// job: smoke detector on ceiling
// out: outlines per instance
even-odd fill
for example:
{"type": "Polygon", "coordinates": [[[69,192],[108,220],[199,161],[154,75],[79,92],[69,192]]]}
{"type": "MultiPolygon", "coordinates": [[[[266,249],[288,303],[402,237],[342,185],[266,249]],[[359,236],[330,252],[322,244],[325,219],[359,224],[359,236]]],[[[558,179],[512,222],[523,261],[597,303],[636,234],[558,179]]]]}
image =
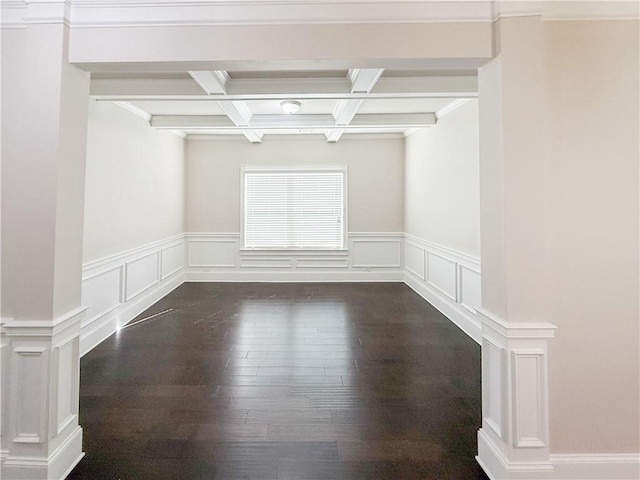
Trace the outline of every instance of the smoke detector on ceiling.
{"type": "Polygon", "coordinates": [[[287,100],[280,103],[281,107],[286,114],[295,114],[299,109],[301,107],[301,103],[297,101],[287,100]]]}

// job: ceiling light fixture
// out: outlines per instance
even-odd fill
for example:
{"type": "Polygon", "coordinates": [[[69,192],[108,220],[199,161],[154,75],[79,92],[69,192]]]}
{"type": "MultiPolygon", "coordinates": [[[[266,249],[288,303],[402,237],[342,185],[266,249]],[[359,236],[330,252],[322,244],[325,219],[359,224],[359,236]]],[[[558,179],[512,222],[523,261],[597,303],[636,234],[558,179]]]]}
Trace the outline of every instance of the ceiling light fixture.
{"type": "Polygon", "coordinates": [[[288,100],[281,102],[281,106],[285,114],[294,114],[298,111],[301,106],[301,103],[297,101],[288,100]]]}

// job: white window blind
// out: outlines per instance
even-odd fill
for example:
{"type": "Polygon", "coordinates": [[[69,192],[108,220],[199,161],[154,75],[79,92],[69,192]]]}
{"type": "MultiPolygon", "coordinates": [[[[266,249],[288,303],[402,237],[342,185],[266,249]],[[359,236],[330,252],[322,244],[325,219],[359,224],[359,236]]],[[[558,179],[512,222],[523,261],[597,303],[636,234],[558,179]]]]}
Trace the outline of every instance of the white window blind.
{"type": "Polygon", "coordinates": [[[343,247],[344,215],[344,171],[244,171],[244,228],[245,248],[278,248],[339,249],[343,247]]]}

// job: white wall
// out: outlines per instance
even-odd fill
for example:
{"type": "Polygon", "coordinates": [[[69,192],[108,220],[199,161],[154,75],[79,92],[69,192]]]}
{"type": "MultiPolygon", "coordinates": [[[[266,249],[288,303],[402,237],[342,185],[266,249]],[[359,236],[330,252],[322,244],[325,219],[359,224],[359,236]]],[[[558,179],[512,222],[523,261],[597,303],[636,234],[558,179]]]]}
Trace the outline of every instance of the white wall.
{"type": "Polygon", "coordinates": [[[184,232],[184,140],[171,133],[151,129],[146,121],[114,104],[91,100],[89,108],[89,119],[87,147],[83,261],[86,262],[134,248],[184,232]]]}
{"type": "Polygon", "coordinates": [[[348,169],[348,232],[403,232],[403,140],[398,138],[386,139],[373,138],[359,139],[344,137],[337,143],[329,145],[324,138],[281,139],[265,138],[262,144],[252,145],[243,137],[236,140],[213,140],[191,139],[187,141],[187,202],[186,227],[188,232],[240,232],[240,169],[241,165],[260,166],[291,166],[346,165],[348,169]]]}
{"type": "Polygon", "coordinates": [[[185,173],[184,140],[172,133],[153,130],[145,120],[112,103],[90,101],[86,170],[84,252],[82,287],[82,305],[88,308],[82,321],[79,350],[82,355],[183,282],[184,256],[184,217],[185,173]]]}
{"type": "Polygon", "coordinates": [[[482,254],[483,388],[483,426],[479,433],[479,462],[496,478],[639,479],[640,416],[639,273],[639,114],[638,21],[545,21],[532,16],[501,19],[496,25],[498,58],[479,71],[480,106],[482,113],[482,254]]]}
{"type": "Polygon", "coordinates": [[[408,136],[406,140],[405,175],[405,229],[406,233],[478,258],[480,254],[479,237],[479,173],[478,106],[477,100],[471,100],[439,120],[436,127],[422,129],[408,136]]]}
{"type": "Polygon", "coordinates": [[[441,311],[478,343],[481,337],[481,326],[476,314],[480,304],[479,189],[479,149],[478,102],[474,98],[440,119],[435,127],[422,129],[408,136],[405,145],[405,185],[404,198],[406,239],[404,252],[405,282],[428,301],[441,311]]]}
{"type": "Polygon", "coordinates": [[[547,27],[551,47],[549,68],[552,96],[552,114],[549,119],[554,132],[549,175],[551,179],[549,220],[553,232],[549,278],[552,283],[551,321],[558,326],[557,336],[551,343],[550,383],[551,407],[551,444],[555,452],[636,452],[640,449],[640,393],[639,230],[639,86],[639,23],[635,21],[600,22],[550,22],[547,27]]]}
{"type": "Polygon", "coordinates": [[[324,137],[306,137],[264,138],[262,144],[252,145],[243,137],[228,139],[190,138],[187,143],[187,204],[186,277],[190,281],[402,281],[403,203],[403,138],[362,137],[354,138],[343,136],[339,143],[329,145],[324,137]],[[282,252],[246,251],[241,250],[241,170],[242,166],[347,166],[348,191],[347,251],[282,252]]]}

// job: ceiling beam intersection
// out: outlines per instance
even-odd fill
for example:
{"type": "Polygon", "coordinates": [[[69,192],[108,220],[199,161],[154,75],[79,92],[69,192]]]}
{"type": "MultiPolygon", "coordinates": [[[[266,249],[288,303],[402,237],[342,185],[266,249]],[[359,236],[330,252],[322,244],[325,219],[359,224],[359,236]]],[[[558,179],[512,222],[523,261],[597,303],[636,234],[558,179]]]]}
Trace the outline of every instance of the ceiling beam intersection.
{"type": "MultiPolygon", "coordinates": [[[[352,69],[348,71],[348,76],[351,82],[351,94],[369,94],[383,73],[384,69],[352,69]]],[[[357,113],[364,100],[361,99],[338,100],[334,112],[334,117],[336,126],[344,127],[349,125],[357,113]]],[[[326,134],[326,138],[329,143],[334,143],[338,141],[344,132],[344,128],[338,128],[330,130],[326,134]]]]}
{"type": "MultiPolygon", "coordinates": [[[[219,70],[215,71],[189,71],[190,75],[207,94],[212,96],[217,95],[225,96],[228,92],[226,87],[229,82],[230,78],[226,71],[219,70]]],[[[230,102],[217,102],[220,107],[234,124],[238,127],[248,127],[252,116],[248,107],[244,101],[232,101],[230,102]]],[[[246,138],[252,143],[261,143],[263,134],[260,130],[247,128],[242,130],[246,138]]]]}

